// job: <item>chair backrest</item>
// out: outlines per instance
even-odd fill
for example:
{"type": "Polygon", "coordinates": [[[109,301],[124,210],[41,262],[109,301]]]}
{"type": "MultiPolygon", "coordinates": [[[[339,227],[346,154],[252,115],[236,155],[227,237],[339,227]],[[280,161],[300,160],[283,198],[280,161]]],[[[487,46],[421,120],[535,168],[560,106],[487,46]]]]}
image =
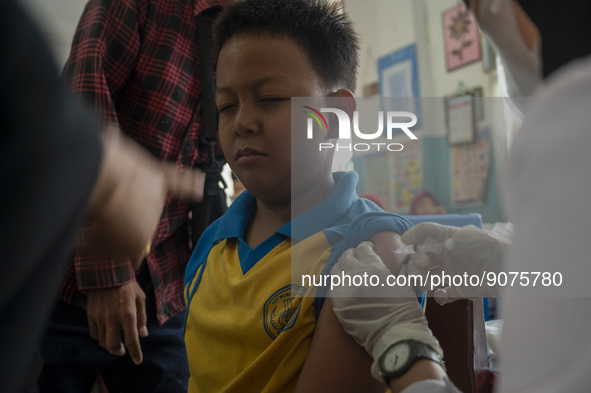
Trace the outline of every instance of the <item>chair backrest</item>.
{"type": "MultiPolygon", "coordinates": [[[[443,348],[448,376],[463,393],[490,393],[490,378],[488,364],[486,338],[484,324],[484,312],[482,300],[459,300],[444,306],[440,306],[431,298],[427,299],[426,316],[431,329],[443,348]]],[[[434,222],[445,225],[458,226],[473,225],[482,228],[482,220],[480,214],[452,214],[448,215],[410,216],[405,217],[415,225],[422,222],[434,222]]]]}

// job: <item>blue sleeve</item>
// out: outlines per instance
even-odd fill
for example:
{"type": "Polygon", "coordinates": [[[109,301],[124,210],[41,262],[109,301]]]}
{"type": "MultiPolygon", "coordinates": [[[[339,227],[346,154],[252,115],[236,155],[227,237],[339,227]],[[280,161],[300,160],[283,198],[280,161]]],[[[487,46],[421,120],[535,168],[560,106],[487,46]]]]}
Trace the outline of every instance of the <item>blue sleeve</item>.
{"type": "Polygon", "coordinates": [[[336,249],[337,259],[346,249],[357,247],[361,242],[369,239],[378,232],[387,231],[396,233],[401,235],[409,229],[413,227],[413,224],[405,218],[397,214],[384,212],[370,212],[361,215],[355,218],[348,227],[343,240],[336,249]]]}
{"type": "MultiPolygon", "coordinates": [[[[413,224],[405,218],[397,214],[384,212],[368,212],[357,216],[348,226],[341,241],[334,244],[331,250],[331,255],[322,274],[330,274],[330,272],[344,251],[348,249],[357,247],[361,242],[369,239],[378,232],[387,231],[403,234],[404,232],[413,227],[413,224]]],[[[318,316],[322,307],[328,288],[319,286],[316,301],[316,314],[318,316]]]]}

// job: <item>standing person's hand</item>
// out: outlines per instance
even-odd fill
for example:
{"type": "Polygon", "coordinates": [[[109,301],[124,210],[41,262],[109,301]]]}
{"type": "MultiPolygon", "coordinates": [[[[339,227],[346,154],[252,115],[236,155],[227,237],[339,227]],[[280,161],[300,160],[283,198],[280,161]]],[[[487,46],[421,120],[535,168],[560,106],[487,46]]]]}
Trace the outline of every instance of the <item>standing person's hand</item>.
{"type": "Polygon", "coordinates": [[[119,356],[125,355],[127,349],[131,358],[136,364],[140,364],[143,360],[139,337],[145,337],[149,334],[146,326],[147,320],[145,302],[146,296],[136,281],[116,288],[92,290],[88,292],[87,315],[91,337],[99,341],[100,345],[112,354],[119,356]],[[121,331],[123,331],[125,346],[121,336],[121,331]]]}
{"type": "Polygon", "coordinates": [[[170,195],[197,202],[203,198],[203,188],[205,180],[205,173],[198,169],[179,169],[174,164],[159,162],[137,144],[116,131],[107,131],[104,136],[104,156],[97,183],[91,197],[89,208],[88,223],[83,233],[83,240],[91,253],[107,258],[130,258],[137,270],[149,249],[149,244],[157,227],[167,195],[170,195]]]}

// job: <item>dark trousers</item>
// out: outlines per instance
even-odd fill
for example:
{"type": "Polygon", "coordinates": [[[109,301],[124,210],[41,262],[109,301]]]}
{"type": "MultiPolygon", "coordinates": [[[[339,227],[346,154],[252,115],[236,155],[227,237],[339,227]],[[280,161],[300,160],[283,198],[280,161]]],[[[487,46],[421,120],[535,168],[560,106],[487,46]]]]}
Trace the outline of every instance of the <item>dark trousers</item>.
{"type": "Polygon", "coordinates": [[[184,314],[179,314],[160,326],[155,317],[152,307],[147,306],[148,312],[148,337],[139,337],[143,355],[143,363],[139,366],[134,364],[128,355],[121,357],[110,354],[95,340],[90,337],[86,312],[79,308],[58,302],[41,343],[41,354],[44,364],[39,379],[39,388],[41,393],[55,392],[64,393],[86,393],[90,391],[98,376],[101,375],[109,392],[134,393],[186,393],[189,374],[183,334],[184,314]]]}

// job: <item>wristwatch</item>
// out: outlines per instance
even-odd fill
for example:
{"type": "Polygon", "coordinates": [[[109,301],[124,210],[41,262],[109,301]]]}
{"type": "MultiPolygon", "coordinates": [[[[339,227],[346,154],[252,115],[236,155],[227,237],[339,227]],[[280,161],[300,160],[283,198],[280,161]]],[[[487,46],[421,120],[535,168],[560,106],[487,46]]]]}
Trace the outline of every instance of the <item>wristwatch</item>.
{"type": "Polygon", "coordinates": [[[414,364],[418,359],[429,359],[439,364],[445,369],[444,364],[440,356],[431,346],[419,341],[409,339],[397,342],[389,347],[381,357],[379,363],[381,374],[387,385],[390,379],[401,376],[407,372],[414,364]]]}

